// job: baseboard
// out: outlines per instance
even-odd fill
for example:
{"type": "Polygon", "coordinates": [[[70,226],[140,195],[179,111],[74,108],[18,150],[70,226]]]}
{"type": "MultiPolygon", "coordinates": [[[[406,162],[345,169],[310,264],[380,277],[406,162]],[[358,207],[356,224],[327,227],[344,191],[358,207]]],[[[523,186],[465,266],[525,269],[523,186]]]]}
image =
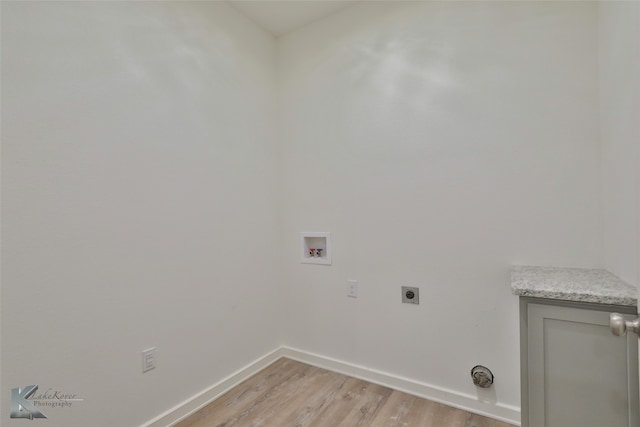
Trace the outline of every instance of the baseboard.
{"type": "Polygon", "coordinates": [[[179,404],[140,427],[165,427],[172,426],[191,415],[246,379],[257,373],[282,357],[285,357],[315,366],[361,379],[410,394],[491,418],[520,426],[520,409],[509,405],[488,403],[480,401],[473,396],[445,389],[440,387],[357,365],[340,360],[292,348],[283,346],[260,358],[239,370],[207,389],[179,404]]]}
{"type": "Polygon", "coordinates": [[[520,408],[508,405],[483,402],[471,395],[445,389],[440,387],[357,365],[339,360],[288,347],[280,347],[281,356],[364,380],[410,394],[470,412],[519,426],[521,425],[520,418],[520,408]]]}
{"type": "Polygon", "coordinates": [[[172,426],[176,424],[210,403],[217,398],[238,384],[259,372],[274,362],[283,357],[283,348],[278,348],[235,372],[212,386],[170,409],[164,413],[144,424],[140,427],[165,427],[172,426]]]}

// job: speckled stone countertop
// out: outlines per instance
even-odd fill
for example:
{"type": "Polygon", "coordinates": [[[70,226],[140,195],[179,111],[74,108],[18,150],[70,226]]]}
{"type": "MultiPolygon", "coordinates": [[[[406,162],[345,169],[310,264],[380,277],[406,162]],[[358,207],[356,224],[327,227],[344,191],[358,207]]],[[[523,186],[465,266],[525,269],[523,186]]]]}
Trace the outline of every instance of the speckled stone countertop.
{"type": "Polygon", "coordinates": [[[512,291],[515,295],[522,296],[578,302],[585,302],[629,306],[636,306],[638,290],[611,273],[603,269],[593,269],[533,266],[513,266],[511,270],[511,281],[512,291]]]}

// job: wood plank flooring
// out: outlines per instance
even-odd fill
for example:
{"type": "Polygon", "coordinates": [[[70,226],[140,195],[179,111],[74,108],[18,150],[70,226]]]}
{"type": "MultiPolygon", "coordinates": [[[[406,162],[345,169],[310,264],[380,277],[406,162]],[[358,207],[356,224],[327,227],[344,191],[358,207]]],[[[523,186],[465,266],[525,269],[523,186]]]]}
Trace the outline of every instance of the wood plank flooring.
{"type": "Polygon", "coordinates": [[[511,427],[511,425],[360,380],[288,359],[282,358],[229,391],[185,420],[174,427],[355,427],[511,427]]]}

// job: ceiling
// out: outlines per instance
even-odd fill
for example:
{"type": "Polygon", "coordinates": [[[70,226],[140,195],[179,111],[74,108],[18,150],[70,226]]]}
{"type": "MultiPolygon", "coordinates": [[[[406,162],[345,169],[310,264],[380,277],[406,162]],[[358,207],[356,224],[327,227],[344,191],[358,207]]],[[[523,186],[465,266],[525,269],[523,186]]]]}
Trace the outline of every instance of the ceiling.
{"type": "Polygon", "coordinates": [[[228,0],[230,4],[261,27],[276,36],[281,35],[338,11],[357,2],[359,0],[353,0],[349,1],[345,0],[291,0],[287,1],[275,0],[228,0]]]}

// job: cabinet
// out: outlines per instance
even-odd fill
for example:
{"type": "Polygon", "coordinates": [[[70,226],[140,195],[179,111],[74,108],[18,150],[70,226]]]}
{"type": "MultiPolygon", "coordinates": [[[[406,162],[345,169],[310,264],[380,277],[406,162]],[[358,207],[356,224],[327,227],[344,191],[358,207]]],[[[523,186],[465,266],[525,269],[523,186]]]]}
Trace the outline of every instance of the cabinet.
{"type": "Polygon", "coordinates": [[[609,329],[609,312],[619,312],[630,320],[636,317],[634,307],[570,302],[520,297],[521,348],[522,427],[639,427],[638,402],[638,337],[634,334],[628,334],[624,337],[615,337],[609,329]]]}

